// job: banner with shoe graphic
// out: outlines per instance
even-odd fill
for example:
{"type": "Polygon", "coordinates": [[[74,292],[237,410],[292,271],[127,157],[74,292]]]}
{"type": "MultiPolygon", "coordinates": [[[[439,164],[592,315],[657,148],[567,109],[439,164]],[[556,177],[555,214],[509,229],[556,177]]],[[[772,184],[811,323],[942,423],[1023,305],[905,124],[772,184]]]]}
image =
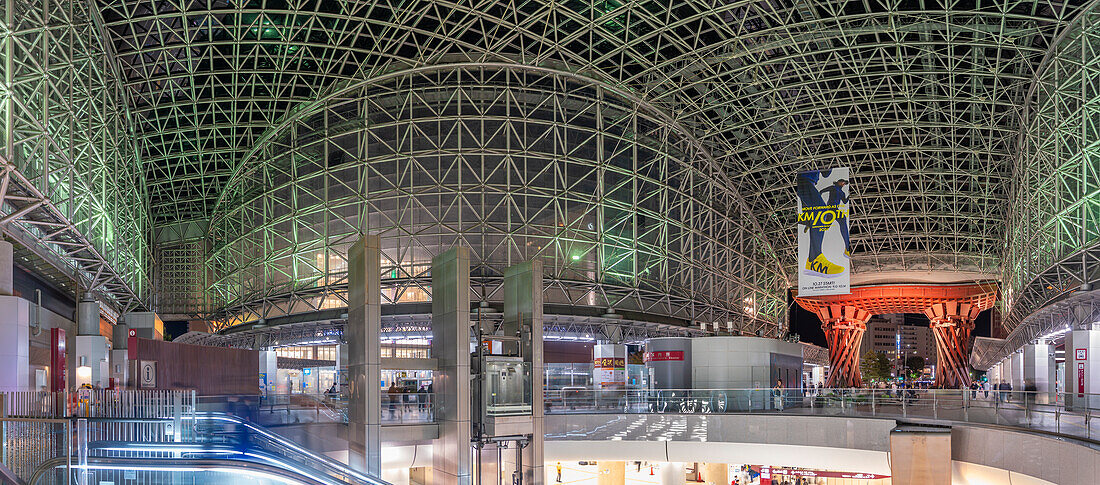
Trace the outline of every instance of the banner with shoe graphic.
{"type": "Polygon", "coordinates": [[[799,296],[850,294],[850,246],[848,228],[848,199],[850,191],[848,167],[802,172],[798,173],[796,185],[798,204],[799,296]]]}

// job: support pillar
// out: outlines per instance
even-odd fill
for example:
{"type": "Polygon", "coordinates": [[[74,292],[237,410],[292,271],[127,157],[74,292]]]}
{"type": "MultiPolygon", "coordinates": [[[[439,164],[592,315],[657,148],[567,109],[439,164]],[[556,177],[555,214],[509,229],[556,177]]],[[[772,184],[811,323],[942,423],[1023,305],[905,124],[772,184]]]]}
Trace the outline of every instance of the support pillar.
{"type": "Polygon", "coordinates": [[[597,461],[597,485],[625,485],[625,461],[597,461]]]}
{"type": "Polygon", "coordinates": [[[935,303],[923,312],[931,320],[930,324],[937,348],[937,368],[935,386],[942,388],[965,388],[971,385],[969,358],[974,322],[981,310],[978,305],[953,301],[935,303]]]}
{"type": "Polygon", "coordinates": [[[0,391],[30,391],[29,342],[30,302],[19,297],[13,296],[13,248],[10,242],[0,240],[0,369],[5,369],[0,374],[0,391]]]}
{"type": "Polygon", "coordinates": [[[470,352],[470,318],[469,253],[466,247],[455,247],[433,258],[431,271],[432,283],[432,356],[437,359],[438,369],[433,375],[433,393],[432,406],[439,431],[438,438],[433,441],[433,464],[432,483],[438,485],[471,485],[470,352]]]}
{"type": "Polygon", "coordinates": [[[544,478],[544,399],[543,392],[544,372],[543,329],[543,269],[541,260],[533,260],[504,269],[504,323],[505,334],[512,332],[520,336],[521,347],[520,352],[526,364],[530,366],[530,378],[525,384],[532,399],[530,442],[524,449],[521,471],[524,485],[542,485],[544,478]]]}
{"type": "Polygon", "coordinates": [[[275,394],[275,389],[277,377],[277,357],[274,350],[260,350],[258,353],[258,367],[261,395],[265,396],[275,394]]]}
{"type": "Polygon", "coordinates": [[[818,316],[823,323],[822,328],[826,336],[830,360],[830,370],[825,387],[860,387],[862,383],[860,368],[860,348],[867,321],[872,317],[870,313],[853,306],[837,305],[819,307],[818,316]]]}
{"type": "Polygon", "coordinates": [[[14,269],[13,254],[13,246],[11,242],[5,241],[0,241],[0,296],[11,296],[14,294],[13,273],[14,269]]]}
{"type": "Polygon", "coordinates": [[[1051,350],[1049,344],[1041,343],[1043,344],[1025,345],[1023,349],[1023,381],[1024,387],[1019,390],[1033,391],[1037,393],[1035,397],[1042,396],[1039,402],[1044,402],[1046,395],[1050,390],[1052,384],[1049,380],[1049,354],[1051,350]]]}
{"type": "Polygon", "coordinates": [[[677,462],[660,463],[660,485],[686,485],[686,475],[683,463],[677,462]]]}
{"type": "Polygon", "coordinates": [[[1021,348],[1009,355],[1010,368],[1011,368],[1009,383],[1011,383],[1013,391],[1020,391],[1024,390],[1024,358],[1022,350],[1021,348]]]}
{"type": "Polygon", "coordinates": [[[728,474],[728,465],[725,463],[706,463],[704,466],[704,483],[707,485],[729,485],[728,474]]]}
{"type": "Polygon", "coordinates": [[[892,485],[950,485],[952,478],[951,439],[950,428],[912,427],[899,427],[890,432],[890,460],[892,485]]]}
{"type": "Polygon", "coordinates": [[[1096,395],[1100,390],[1100,330],[1075,330],[1066,333],[1065,348],[1065,400],[1067,409],[1082,410],[1087,408],[1094,409],[1100,406],[1100,396],[1096,395]]]}
{"type": "Polygon", "coordinates": [[[381,417],[380,386],[380,349],[381,311],[380,262],[381,255],[380,238],[376,235],[363,235],[349,250],[348,322],[346,326],[345,335],[348,345],[348,367],[349,397],[348,420],[349,466],[373,477],[381,477],[380,421],[381,417]]]}
{"type": "Polygon", "coordinates": [[[77,305],[77,334],[74,340],[73,353],[76,360],[75,372],[76,376],[75,382],[78,387],[82,384],[90,384],[102,388],[107,386],[110,373],[109,363],[109,353],[110,347],[106,337],[100,334],[100,302],[88,299],[82,299],[77,305]]]}
{"type": "Polygon", "coordinates": [[[110,378],[114,380],[115,388],[124,389],[128,387],[129,368],[127,360],[128,336],[128,329],[124,316],[120,316],[112,330],[112,338],[109,362],[110,368],[110,378]]]}

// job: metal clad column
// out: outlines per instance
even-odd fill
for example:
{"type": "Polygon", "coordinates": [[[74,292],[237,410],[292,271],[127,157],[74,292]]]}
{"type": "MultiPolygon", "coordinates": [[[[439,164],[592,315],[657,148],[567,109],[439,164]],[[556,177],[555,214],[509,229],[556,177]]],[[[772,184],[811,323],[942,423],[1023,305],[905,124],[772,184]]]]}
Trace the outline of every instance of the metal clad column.
{"type": "Polygon", "coordinates": [[[14,294],[13,273],[14,269],[13,254],[13,246],[11,242],[5,241],[0,241],[0,296],[10,296],[14,294]]]}
{"type": "Polygon", "coordinates": [[[544,480],[544,398],[543,393],[544,371],[543,326],[543,269],[541,260],[533,260],[507,268],[504,273],[504,321],[506,325],[510,322],[518,323],[521,335],[522,355],[531,368],[530,380],[532,404],[532,432],[530,444],[525,448],[522,467],[523,483],[529,485],[541,485],[544,480]]]}
{"type": "Polygon", "coordinates": [[[380,337],[381,319],[380,312],[381,300],[380,277],[380,238],[376,235],[363,235],[349,250],[349,263],[348,322],[346,328],[346,338],[348,345],[349,409],[349,465],[373,477],[381,477],[380,422],[381,413],[380,392],[380,337]]]}
{"type": "Polygon", "coordinates": [[[692,389],[692,339],[684,337],[660,337],[648,339],[645,344],[646,356],[646,366],[649,373],[650,387],[654,389],[692,389]]]}
{"type": "Polygon", "coordinates": [[[433,411],[439,430],[439,437],[433,441],[433,483],[439,485],[469,485],[471,481],[471,467],[470,323],[469,253],[466,247],[455,247],[433,258],[431,271],[432,283],[432,356],[437,359],[438,369],[433,375],[433,411]]]}

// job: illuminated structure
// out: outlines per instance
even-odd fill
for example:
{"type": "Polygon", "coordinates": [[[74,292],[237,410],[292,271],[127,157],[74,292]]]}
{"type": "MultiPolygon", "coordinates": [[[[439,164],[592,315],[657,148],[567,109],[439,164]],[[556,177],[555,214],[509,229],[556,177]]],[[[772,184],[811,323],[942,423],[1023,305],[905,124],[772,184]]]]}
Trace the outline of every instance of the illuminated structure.
{"type": "Polygon", "coordinates": [[[423,263],[445,246],[468,244],[476,261],[474,293],[492,302],[501,267],[527,257],[544,258],[548,304],[582,307],[585,314],[621,313],[635,319],[775,336],[785,331],[786,292],[796,271],[793,175],[798,170],[843,165],[853,169],[852,255],[855,283],[1002,281],[1012,346],[1043,333],[1062,313],[1052,302],[1088,298],[1097,275],[1098,203],[1092,101],[1094,13],[1073,2],[1027,1],[989,4],[841,2],[524,2],[350,1],[346,2],[105,0],[101,2],[5,0],[0,38],[6,57],[2,91],[4,184],[0,184],[4,232],[18,242],[22,264],[95,291],[117,311],[147,306],[168,319],[211,318],[223,325],[342,307],[347,238],[358,230],[382,233],[387,249],[385,285],[390,303],[429,299],[423,263]]]}
{"type": "Polygon", "coordinates": [[[991,308],[996,300],[996,284],[971,284],[967,285],[878,285],[853,288],[850,295],[813,296],[795,298],[799,305],[819,316],[828,340],[831,370],[826,386],[857,387],[861,385],[860,360],[860,346],[867,322],[872,315],[894,313],[923,313],[929,318],[937,349],[937,370],[935,385],[942,387],[966,387],[971,383],[968,361],[974,322],[980,312],[991,308]]]}

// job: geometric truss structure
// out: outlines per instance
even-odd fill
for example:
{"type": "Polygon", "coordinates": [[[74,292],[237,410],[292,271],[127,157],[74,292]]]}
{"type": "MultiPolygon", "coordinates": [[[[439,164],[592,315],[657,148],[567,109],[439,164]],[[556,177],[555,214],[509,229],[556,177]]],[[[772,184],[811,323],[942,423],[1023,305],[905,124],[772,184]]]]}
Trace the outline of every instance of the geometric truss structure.
{"type": "Polygon", "coordinates": [[[821,318],[829,344],[831,370],[827,386],[856,387],[861,383],[859,364],[861,339],[867,323],[872,315],[894,313],[922,313],[929,317],[937,348],[937,369],[935,386],[953,389],[970,386],[969,355],[974,321],[980,312],[993,307],[996,300],[997,286],[991,283],[955,285],[877,285],[852,288],[850,294],[838,295],[796,297],[797,304],[821,318]]]}
{"type": "MultiPolygon", "coordinates": [[[[1081,1],[1025,0],[994,3],[825,1],[635,2],[434,2],[430,1],[254,2],[155,0],[102,0],[104,25],[132,111],[159,247],[173,262],[157,268],[160,293],[187,295],[172,302],[178,312],[261,315],[319,307],[328,298],[342,305],[340,282],[328,291],[303,285],[281,292],[285,279],[303,278],[304,261],[266,266],[263,283],[239,276],[260,267],[231,261],[223,222],[233,201],[255,186],[242,187],[241,176],[270,161],[287,129],[280,121],[351,83],[375,80],[387,73],[451,65],[512,64],[557,71],[561,78],[598,80],[632,96],[625,107],[695,145],[692,156],[714,164],[718,186],[728,187],[730,230],[719,239],[728,250],[753,261],[760,269],[733,284],[749,287],[706,301],[707,283],[684,294],[662,289],[642,299],[674,298],[670,305],[697,323],[732,318],[738,328],[760,325],[745,307],[771,321],[782,314],[783,290],[796,262],[792,176],[799,169],[844,166],[853,168],[852,252],[854,270],[962,270],[994,275],[1000,271],[1007,203],[1021,127],[1019,108],[1027,103],[1029,85],[1052,42],[1077,15],[1081,1]],[[160,233],[192,234],[180,227],[210,228],[182,239],[160,238],[160,233]]],[[[298,233],[292,244],[339,256],[344,241],[326,240],[319,225],[311,238],[298,233]]],[[[610,282],[610,303],[646,289],[643,284],[620,284],[610,282]]],[[[292,250],[260,248],[259,260],[308,259],[292,250]]],[[[440,86],[441,90],[480,100],[474,82],[440,86]]],[[[567,87],[566,100],[601,105],[601,98],[567,87]]],[[[577,293],[601,296],[602,281],[585,276],[577,293]]],[[[418,279],[398,262],[397,292],[418,279]]],[[[412,84],[391,86],[392,99],[415,98],[412,84]]],[[[485,97],[534,87],[507,83],[485,97]]],[[[696,187],[694,197],[709,201],[711,187],[696,187]]],[[[268,219],[274,234],[280,221],[268,219]]],[[[585,130],[602,133],[598,123],[585,130]]]]}
{"type": "Polygon", "coordinates": [[[1013,167],[1012,211],[1005,225],[1009,228],[1002,281],[1006,312],[1004,322],[1010,336],[999,351],[982,359],[989,366],[1053,329],[1075,328],[1096,322],[1087,318],[1097,299],[1095,292],[1100,286],[1100,144],[1100,126],[1096,121],[1100,113],[1100,9],[1093,1],[1088,9],[1079,13],[1055,41],[1034,78],[1023,112],[1023,145],[1013,167]]]}
{"type": "Polygon", "coordinates": [[[127,106],[128,94],[120,85],[111,46],[98,27],[98,12],[92,3],[70,0],[42,2],[31,0],[6,0],[0,3],[0,108],[0,228],[6,237],[21,247],[16,265],[43,268],[43,261],[56,269],[38,276],[70,296],[90,291],[117,313],[146,307],[150,265],[148,205],[143,167],[135,152],[127,106]]]}
{"type": "Polygon", "coordinates": [[[701,321],[742,333],[777,334],[784,303],[777,297],[785,283],[764,242],[756,238],[731,240],[729,236],[754,232],[753,220],[727,176],[699,141],[650,105],[613,85],[575,74],[508,63],[470,63],[396,71],[347,86],[299,109],[279,122],[244,157],[218,199],[209,228],[209,292],[222,322],[231,323],[345,306],[348,247],[363,233],[379,234],[382,244],[386,303],[419,302],[430,298],[430,259],[454,244],[471,249],[471,291],[479,301],[500,302],[503,269],[516,262],[538,258],[544,262],[545,303],[675,319],[690,327],[701,321]]]}

